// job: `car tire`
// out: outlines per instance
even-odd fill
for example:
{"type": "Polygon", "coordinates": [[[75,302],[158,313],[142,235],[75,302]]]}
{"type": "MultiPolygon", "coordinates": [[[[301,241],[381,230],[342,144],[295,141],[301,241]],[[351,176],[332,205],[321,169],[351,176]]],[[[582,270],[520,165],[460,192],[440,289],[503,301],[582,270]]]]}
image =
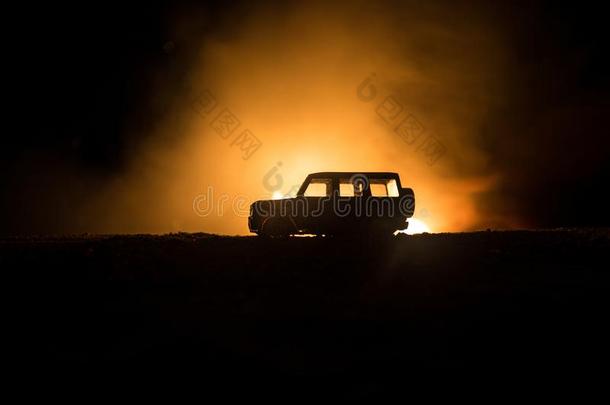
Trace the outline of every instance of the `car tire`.
{"type": "Polygon", "coordinates": [[[259,235],[266,237],[277,238],[281,238],[290,236],[292,232],[292,227],[290,223],[286,220],[281,218],[268,218],[263,224],[261,231],[259,235]]]}

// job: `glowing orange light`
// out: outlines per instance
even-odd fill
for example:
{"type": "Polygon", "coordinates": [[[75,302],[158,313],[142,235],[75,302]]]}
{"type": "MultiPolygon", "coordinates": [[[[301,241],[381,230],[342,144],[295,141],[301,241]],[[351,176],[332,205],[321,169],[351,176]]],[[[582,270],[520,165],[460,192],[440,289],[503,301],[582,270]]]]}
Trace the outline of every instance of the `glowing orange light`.
{"type": "Polygon", "coordinates": [[[416,218],[410,218],[408,221],[409,224],[407,229],[405,230],[398,231],[398,233],[404,233],[410,235],[425,233],[430,233],[431,231],[428,225],[423,221],[416,218]]]}

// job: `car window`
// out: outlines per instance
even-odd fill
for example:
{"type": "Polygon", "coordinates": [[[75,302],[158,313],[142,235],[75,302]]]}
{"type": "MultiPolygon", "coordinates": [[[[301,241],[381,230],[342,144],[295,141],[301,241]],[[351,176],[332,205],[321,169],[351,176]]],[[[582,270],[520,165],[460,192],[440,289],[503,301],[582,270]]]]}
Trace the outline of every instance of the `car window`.
{"type": "Polygon", "coordinates": [[[399,192],[397,182],[395,179],[391,179],[386,182],[387,195],[390,197],[399,197],[399,192]]]}
{"type": "Polygon", "coordinates": [[[342,197],[359,197],[363,195],[365,186],[364,182],[355,182],[351,179],[339,179],[339,195],[342,197]]]}
{"type": "Polygon", "coordinates": [[[339,195],[342,197],[354,197],[354,187],[352,183],[351,183],[349,179],[341,179],[339,183],[339,195]]]}
{"type": "Polygon", "coordinates": [[[331,179],[312,179],[306,189],[304,195],[307,197],[322,197],[329,196],[330,194],[332,182],[331,179]]]}
{"type": "Polygon", "coordinates": [[[371,195],[377,197],[398,197],[399,195],[397,183],[395,179],[372,179],[370,186],[371,191],[371,195]]]}
{"type": "Polygon", "coordinates": [[[371,195],[377,197],[387,197],[388,195],[387,189],[385,183],[371,183],[370,186],[371,191],[371,195]]]}

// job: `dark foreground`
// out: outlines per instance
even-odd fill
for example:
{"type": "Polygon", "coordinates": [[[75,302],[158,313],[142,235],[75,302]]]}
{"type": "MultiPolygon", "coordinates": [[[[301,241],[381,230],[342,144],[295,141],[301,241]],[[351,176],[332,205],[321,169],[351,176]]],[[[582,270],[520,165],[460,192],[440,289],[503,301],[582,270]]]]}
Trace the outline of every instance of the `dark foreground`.
{"type": "Polygon", "coordinates": [[[31,369],[127,372],[134,370],[191,370],[208,376],[205,382],[272,381],[275,386],[292,387],[314,379],[350,396],[386,380],[428,368],[475,368],[479,370],[589,370],[598,365],[607,366],[609,358],[607,334],[610,270],[608,264],[610,233],[606,230],[564,230],[552,231],[422,235],[396,238],[388,242],[315,238],[293,238],[285,240],[262,240],[255,237],[221,237],[199,234],[18,239],[0,241],[0,258],[3,271],[11,276],[7,285],[16,296],[9,310],[18,318],[16,355],[31,369]]]}

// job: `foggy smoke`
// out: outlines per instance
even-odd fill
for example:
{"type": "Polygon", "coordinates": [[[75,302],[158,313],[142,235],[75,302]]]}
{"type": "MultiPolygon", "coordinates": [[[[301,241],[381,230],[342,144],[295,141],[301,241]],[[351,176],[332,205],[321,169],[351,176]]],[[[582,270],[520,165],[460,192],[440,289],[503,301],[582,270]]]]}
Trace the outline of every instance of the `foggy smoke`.
{"type": "MultiPolygon", "coordinates": [[[[586,92],[576,88],[586,57],[555,45],[558,28],[545,26],[541,17],[546,11],[537,6],[514,8],[467,2],[326,2],[296,1],[253,6],[246,1],[226,8],[221,4],[176,6],[161,12],[158,47],[143,76],[135,78],[140,99],[126,107],[120,140],[106,140],[121,153],[110,171],[81,170],[83,165],[42,153],[34,167],[24,167],[14,189],[26,190],[19,207],[29,218],[33,230],[65,232],[147,232],[202,231],[230,234],[248,234],[244,211],[253,200],[293,194],[308,173],[319,171],[396,171],[416,195],[415,217],[426,222],[433,232],[556,225],[581,199],[560,199],[567,186],[586,194],[596,186],[579,181],[604,166],[606,147],[587,148],[580,140],[597,132],[595,125],[604,115],[605,96],[596,98],[594,82],[586,92]],[[45,206],[25,195],[39,195],[42,183],[51,199],[45,206]],[[545,51],[543,64],[537,59],[541,48],[545,51]],[[544,208],[558,200],[554,210],[544,208]],[[568,149],[574,158],[566,159],[568,149]]],[[[82,141],[77,137],[69,142],[77,149],[82,141]]]]}
{"type": "Polygon", "coordinates": [[[182,26],[196,26],[199,22],[187,12],[177,18],[171,48],[188,54],[186,66],[172,65],[172,71],[183,71],[179,83],[159,82],[156,95],[176,100],[152,137],[134,149],[128,172],[105,187],[90,210],[95,213],[103,205],[110,214],[94,224],[98,231],[116,232],[198,230],[225,233],[247,233],[245,218],[234,214],[230,204],[234,198],[270,198],[273,191],[289,194],[312,171],[398,171],[404,183],[416,189],[417,213],[435,231],[469,230],[481,223],[472,197],[493,187],[496,177],[486,169],[489,157],[476,143],[480,127],[501,88],[504,57],[490,21],[471,13],[460,16],[439,7],[413,3],[413,8],[389,4],[382,8],[368,2],[330,5],[306,2],[283,8],[258,8],[235,18],[227,16],[211,22],[214,34],[197,37],[179,36],[182,26]],[[224,194],[228,200],[205,202],[224,206],[223,215],[198,216],[192,202],[212,186],[217,199],[224,194]],[[226,109],[240,124],[227,139],[215,129],[214,120],[226,109]],[[232,142],[247,128],[260,142],[260,146],[247,160],[238,144],[232,142]],[[402,136],[396,129],[407,116],[422,127],[402,136]],[[439,156],[428,156],[422,141],[433,139],[443,148],[439,156]],[[363,82],[376,96],[366,101],[361,95],[363,82]],[[390,101],[399,112],[387,110],[390,101]],[[274,182],[264,181],[274,171],[274,182]]]}

